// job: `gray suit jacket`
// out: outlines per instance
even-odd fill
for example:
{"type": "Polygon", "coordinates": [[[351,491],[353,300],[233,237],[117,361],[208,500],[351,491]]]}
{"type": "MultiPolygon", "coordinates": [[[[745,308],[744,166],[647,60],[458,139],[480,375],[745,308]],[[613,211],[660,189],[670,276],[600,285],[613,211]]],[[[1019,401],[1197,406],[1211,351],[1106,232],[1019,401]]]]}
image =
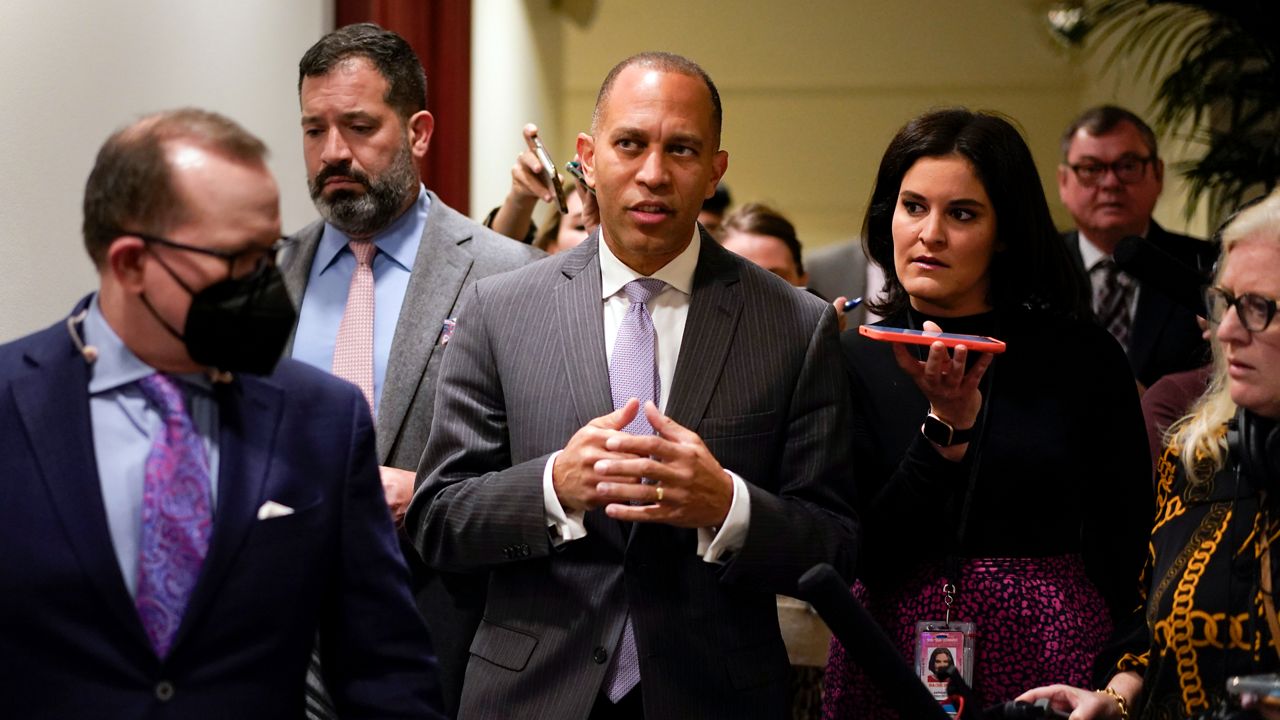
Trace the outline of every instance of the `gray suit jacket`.
{"type": "MultiPolygon", "coordinates": [[[[441,331],[445,320],[456,317],[464,288],[479,278],[513,269],[544,256],[541,251],[496,234],[445,205],[435,194],[429,191],[430,210],[396,327],[376,421],[378,464],[410,470],[417,469],[430,428],[434,406],[436,379],[439,370],[441,331]]],[[[294,236],[298,244],[280,264],[294,304],[300,306],[325,223],[315,221],[294,236]]],[[[292,337],[285,354],[292,353],[292,337]]]]}
{"type": "MultiPolygon", "coordinates": [[[[866,294],[866,280],[867,260],[857,239],[819,248],[805,254],[804,267],[809,276],[808,286],[825,298],[832,301],[841,296],[852,299],[866,294]]],[[[865,321],[865,306],[860,306],[847,314],[848,327],[853,328],[865,321]]]]}
{"type": "Polygon", "coordinates": [[[640,658],[645,713],[648,717],[775,718],[785,715],[787,658],[778,630],[774,593],[794,593],[799,576],[816,563],[829,562],[851,577],[856,543],[849,444],[837,438],[848,422],[850,395],[839,353],[834,311],[819,299],[726,251],[704,233],[687,322],[667,409],[668,416],[698,433],[721,464],[743,476],[750,489],[750,526],[744,546],[722,565],[706,563],[696,555],[696,531],[661,525],[625,526],[596,509],[586,514],[587,537],[554,548],[549,540],[543,506],[542,476],[546,462],[583,424],[612,410],[603,330],[598,246],[594,235],[575,249],[521,270],[478,282],[471,289],[442,364],[437,416],[419,474],[428,475],[412,502],[405,526],[428,564],[440,570],[491,573],[484,618],[473,642],[459,717],[586,718],[600,690],[629,609],[640,658]]]}
{"type": "MultiPolygon", "coordinates": [[[[455,211],[429,191],[430,209],[397,324],[376,420],[377,463],[406,470],[417,470],[431,425],[441,357],[441,331],[445,320],[457,317],[464,290],[478,279],[522,266],[545,255],[541,251],[492,232],[455,211]]],[[[438,657],[446,709],[451,713],[456,709],[469,648],[483,605],[483,578],[438,577],[423,566],[415,553],[405,548],[417,605],[428,625],[438,657]]],[[[324,225],[319,220],[296,234],[297,245],[280,264],[293,301],[300,307],[324,225]]],[[[332,717],[327,711],[313,708],[316,717],[332,717]]],[[[285,355],[292,351],[292,337],[285,355]]]]}

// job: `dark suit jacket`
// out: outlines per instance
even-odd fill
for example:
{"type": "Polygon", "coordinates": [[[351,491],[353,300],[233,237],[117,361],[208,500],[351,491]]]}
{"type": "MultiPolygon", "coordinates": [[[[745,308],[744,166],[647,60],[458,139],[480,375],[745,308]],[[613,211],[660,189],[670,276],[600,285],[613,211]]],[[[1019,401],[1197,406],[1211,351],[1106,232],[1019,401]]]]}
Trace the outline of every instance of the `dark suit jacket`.
{"type": "MultiPolygon", "coordinates": [[[[497,234],[448,207],[430,190],[430,209],[395,330],[376,420],[378,464],[408,470],[417,470],[431,425],[441,356],[441,332],[444,322],[457,316],[464,289],[477,279],[516,268],[546,255],[541,251],[497,234]]],[[[452,715],[456,708],[472,636],[483,607],[483,582],[455,577],[440,579],[421,565],[416,553],[406,548],[417,605],[429,628],[439,657],[445,701],[452,715]],[[446,592],[440,582],[450,583],[452,592],[446,592]]],[[[318,220],[297,233],[298,248],[281,264],[292,299],[300,308],[324,225],[318,220]]]]}
{"type": "Polygon", "coordinates": [[[87,364],[70,340],[65,323],[0,347],[0,718],[142,718],[268,720],[303,717],[305,668],[318,631],[324,651],[329,684],[344,718],[436,718],[435,669],[426,632],[414,608],[376,471],[372,428],[366,404],[353,387],[288,359],[269,377],[240,376],[215,390],[219,411],[219,482],[210,550],[168,658],[159,660],[150,646],[113,550],[96,467],[89,409],[87,364]],[[296,509],[295,514],[258,521],[258,509],[269,499],[296,509]]]}
{"type": "Polygon", "coordinates": [[[542,478],[546,460],[589,420],[612,411],[602,318],[601,281],[596,235],[570,251],[512,273],[480,281],[470,291],[442,366],[437,415],[420,474],[430,473],[411,505],[406,527],[429,565],[446,571],[491,572],[485,618],[472,644],[460,717],[585,718],[598,694],[628,611],[636,631],[645,713],[649,718],[775,718],[784,716],[787,660],[778,629],[774,593],[794,593],[798,577],[815,563],[830,562],[847,575],[852,572],[856,536],[848,444],[837,439],[849,419],[848,379],[841,369],[834,311],[819,299],[728,252],[704,234],[683,341],[667,407],[668,416],[699,434],[722,465],[742,475],[750,489],[750,526],[744,546],[724,565],[706,563],[696,555],[696,530],[657,525],[626,528],[597,509],[586,514],[587,537],[552,548],[544,516],[542,478]]]}
{"type": "MultiPolygon", "coordinates": [[[[1138,300],[1131,326],[1126,352],[1135,377],[1144,387],[1149,387],[1163,375],[1199,367],[1209,361],[1209,345],[1203,340],[1195,314],[1155,287],[1140,282],[1138,300]]],[[[1152,220],[1147,239],[1179,261],[1197,268],[1209,245],[1204,241],[1166,231],[1152,220]]],[[[1080,272],[1087,273],[1079,248],[1079,234],[1074,230],[1063,234],[1069,253],[1080,272]]]]}

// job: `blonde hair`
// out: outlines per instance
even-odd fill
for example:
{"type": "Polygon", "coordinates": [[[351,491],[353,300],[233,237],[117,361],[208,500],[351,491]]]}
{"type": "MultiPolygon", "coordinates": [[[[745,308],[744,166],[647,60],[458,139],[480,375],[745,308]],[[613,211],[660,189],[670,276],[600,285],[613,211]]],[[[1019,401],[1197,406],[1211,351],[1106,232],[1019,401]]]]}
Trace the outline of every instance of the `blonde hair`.
{"type": "MultiPolygon", "coordinates": [[[[1191,484],[1207,482],[1225,465],[1227,448],[1225,427],[1239,409],[1230,396],[1226,357],[1215,333],[1211,338],[1213,353],[1213,368],[1210,383],[1205,393],[1192,407],[1189,413],[1169,429],[1168,445],[1177,447],[1191,484]]],[[[1219,282],[1232,247],[1246,238],[1270,241],[1280,243],[1280,189],[1276,189],[1260,203],[1241,212],[1222,232],[1222,249],[1214,282],[1219,282]]]]}

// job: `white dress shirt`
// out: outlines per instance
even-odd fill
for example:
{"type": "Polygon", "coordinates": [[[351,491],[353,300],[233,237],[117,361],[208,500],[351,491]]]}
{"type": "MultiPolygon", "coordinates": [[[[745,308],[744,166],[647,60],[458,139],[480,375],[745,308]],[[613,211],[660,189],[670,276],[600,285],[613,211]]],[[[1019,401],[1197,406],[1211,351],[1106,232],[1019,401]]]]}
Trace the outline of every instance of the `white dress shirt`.
{"type": "MultiPolygon", "coordinates": [[[[649,277],[666,282],[668,287],[648,303],[656,335],[655,351],[661,387],[658,407],[665,413],[683,338],[700,247],[700,238],[695,228],[694,237],[684,251],[649,277]]],[[[598,240],[602,291],[602,319],[604,326],[606,364],[611,360],[616,336],[631,302],[621,288],[633,280],[646,277],[627,266],[611,252],[604,240],[604,231],[602,227],[598,240]]],[[[718,528],[698,528],[698,553],[706,562],[718,562],[727,553],[739,549],[745,541],[750,517],[750,499],[744,479],[727,468],[733,484],[733,500],[724,524],[718,528]]],[[[553,528],[553,542],[557,545],[587,536],[583,511],[567,513],[560,502],[554,488],[552,470],[559,451],[548,459],[543,475],[544,505],[548,526],[553,528]]]]}

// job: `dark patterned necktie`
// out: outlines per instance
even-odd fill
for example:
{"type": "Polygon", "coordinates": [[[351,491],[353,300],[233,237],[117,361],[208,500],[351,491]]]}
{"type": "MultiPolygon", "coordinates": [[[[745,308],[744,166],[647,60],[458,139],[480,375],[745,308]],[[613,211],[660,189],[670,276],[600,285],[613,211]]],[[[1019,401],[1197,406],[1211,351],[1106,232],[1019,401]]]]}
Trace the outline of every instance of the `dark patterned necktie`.
{"type": "Polygon", "coordinates": [[[167,656],[208,550],[212,520],[209,465],[204,446],[187,413],[182,393],[171,378],[157,374],[138,381],[143,394],[161,412],[163,424],[146,459],[137,588],[135,603],[146,632],[158,656],[167,656]]]}
{"type": "MultiPolygon", "coordinates": [[[[668,286],[664,281],[649,278],[630,281],[623,289],[631,303],[618,330],[610,362],[610,383],[614,409],[621,407],[632,397],[639,398],[642,406],[636,417],[622,430],[638,435],[655,434],[642,407],[645,400],[652,400],[657,406],[661,397],[661,385],[656,358],[656,333],[647,304],[668,286]]],[[[617,703],[640,682],[640,670],[633,628],[628,611],[621,638],[605,678],[606,695],[612,703],[617,703]]]]}
{"type": "Polygon", "coordinates": [[[1121,271],[1112,259],[1106,258],[1093,267],[1092,273],[1103,273],[1102,284],[1094,291],[1094,307],[1099,323],[1111,333],[1122,346],[1127,348],[1127,341],[1131,326],[1130,308],[1132,301],[1134,285],[1130,277],[1121,271]]]}

